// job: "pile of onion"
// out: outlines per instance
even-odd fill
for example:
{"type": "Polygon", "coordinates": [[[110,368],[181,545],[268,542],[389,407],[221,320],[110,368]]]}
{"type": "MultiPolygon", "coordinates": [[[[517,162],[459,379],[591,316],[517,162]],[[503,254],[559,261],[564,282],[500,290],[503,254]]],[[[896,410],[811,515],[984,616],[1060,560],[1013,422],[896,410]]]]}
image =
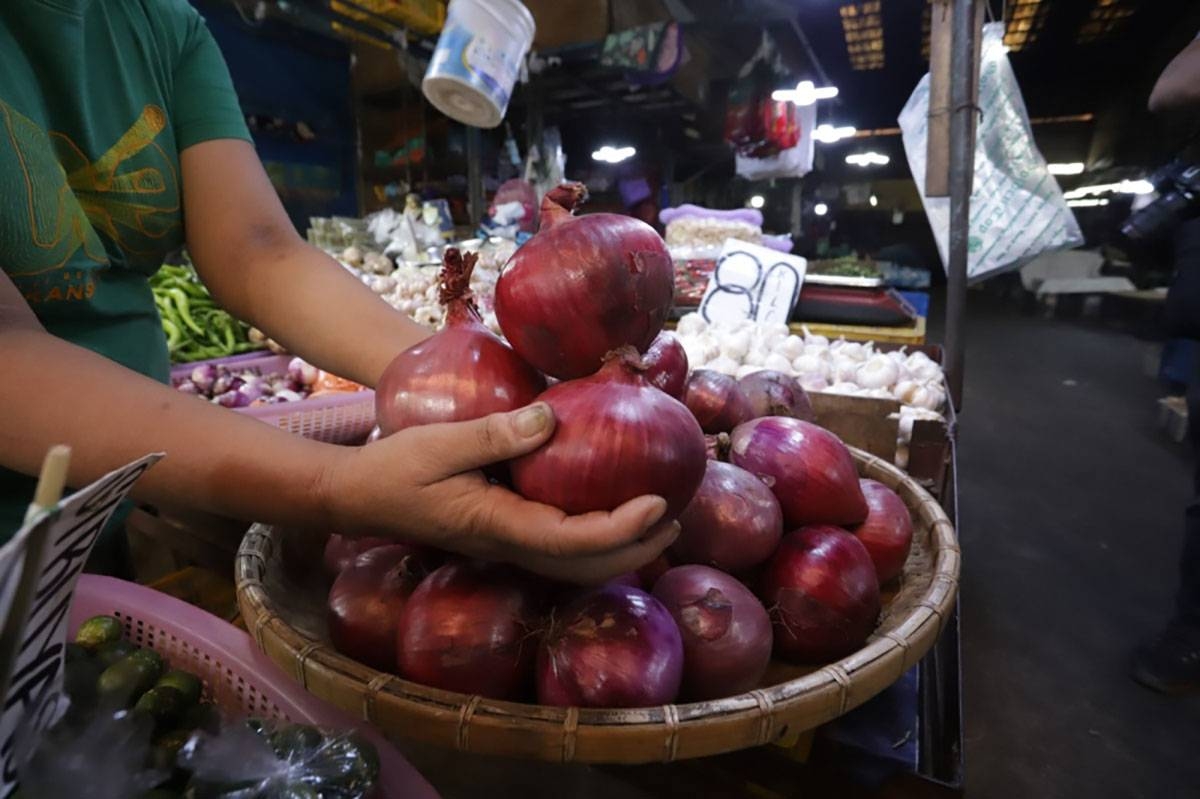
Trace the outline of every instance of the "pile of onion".
{"type": "Polygon", "coordinates": [[[545,388],[545,378],[485,326],[471,297],[469,282],[477,257],[474,253],[461,254],[456,248],[447,248],[444,258],[439,298],[446,311],[446,322],[443,329],[398,355],[388,366],[377,387],[375,397],[377,420],[383,435],[387,435],[408,427],[435,423],[472,420],[495,412],[511,411],[528,404],[545,388]]]}
{"type": "Polygon", "coordinates": [[[706,460],[704,436],[685,406],[646,381],[641,360],[632,347],[625,347],[609,355],[599,373],[554,385],[539,397],[552,408],[557,422],[551,441],[534,451],[509,462],[513,485],[523,497],[554,506],[570,514],[612,510],[627,501],[643,495],[657,495],[667,500],[666,520],[674,519],[687,506],[704,476],[706,460]]]}
{"type": "Polygon", "coordinates": [[[461,561],[446,564],[429,575],[407,599],[397,626],[396,657],[399,674],[407,678],[432,687],[501,699],[520,697],[530,680],[544,608],[544,588],[535,577],[503,565],[461,561]]]}
{"type": "Polygon", "coordinates": [[[860,482],[869,510],[866,519],[860,524],[850,530],[864,545],[873,560],[880,584],[887,583],[900,575],[908,556],[913,536],[912,520],[909,511],[901,498],[892,490],[878,481],[863,478],[860,482]]]}
{"type": "Polygon", "coordinates": [[[749,401],[753,417],[776,416],[791,417],[814,422],[815,414],[807,394],[797,378],[779,371],[763,369],[744,376],[737,381],[738,386],[749,401]]]}
{"type": "Polygon", "coordinates": [[[397,543],[390,539],[374,537],[353,538],[334,533],[327,539],[323,553],[323,566],[326,574],[329,578],[334,578],[353,563],[359,555],[371,549],[397,543]]]}
{"type": "Polygon", "coordinates": [[[429,571],[420,553],[404,543],[377,547],[364,552],[336,577],[327,600],[327,614],[331,640],[338,651],[377,669],[395,670],[396,636],[400,616],[410,596],[429,571]]]}
{"type": "Polygon", "coordinates": [[[675,562],[683,564],[704,564],[735,574],[741,574],[769,559],[776,549],[783,534],[783,519],[779,503],[765,483],[754,475],[737,466],[715,460],[709,460],[701,485],[679,518],[681,531],[670,551],[675,562]]]}
{"type": "Polygon", "coordinates": [[[642,358],[646,368],[646,378],[651,384],[673,397],[682,400],[684,397],[689,371],[687,356],[685,350],[677,337],[671,333],[664,331],[657,336],[642,358]]]}
{"type": "Polygon", "coordinates": [[[673,305],[674,265],[662,239],[648,224],[629,216],[602,213],[576,217],[571,214],[587,197],[586,187],[579,183],[565,183],[549,191],[542,202],[540,231],[515,252],[498,279],[495,291],[495,312],[503,334],[524,360],[549,376],[565,380],[590,375],[599,369],[605,354],[627,344],[644,353],[661,330],[673,305]]]}
{"type": "Polygon", "coordinates": [[[665,704],[675,701],[681,684],[684,656],[680,632],[671,615],[658,600],[640,589],[618,584],[609,584],[579,597],[556,614],[539,650],[537,662],[537,693],[539,702],[546,705],[592,707],[640,707],[665,704]]]}
{"type": "Polygon", "coordinates": [[[749,400],[734,378],[719,372],[704,369],[693,371],[688,379],[684,400],[706,434],[728,433],[737,426],[754,418],[755,414],[749,400]]]}

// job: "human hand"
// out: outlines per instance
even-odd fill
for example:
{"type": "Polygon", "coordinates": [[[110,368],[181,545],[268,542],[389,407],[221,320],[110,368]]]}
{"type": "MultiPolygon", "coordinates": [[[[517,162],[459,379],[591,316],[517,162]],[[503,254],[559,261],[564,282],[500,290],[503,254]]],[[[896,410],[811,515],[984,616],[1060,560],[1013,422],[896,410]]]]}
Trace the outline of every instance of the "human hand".
{"type": "Polygon", "coordinates": [[[666,510],[666,500],[655,496],[638,497],[611,511],[569,516],[557,508],[524,499],[507,488],[490,483],[478,469],[534,451],[552,436],[555,421],[551,409],[543,402],[473,421],[412,427],[360,448],[348,449],[330,471],[324,485],[337,529],[360,535],[379,535],[424,543],[486,560],[508,562],[551,578],[583,583],[597,583],[647,564],[673,542],[680,528],[676,522],[659,523],[666,510]]]}

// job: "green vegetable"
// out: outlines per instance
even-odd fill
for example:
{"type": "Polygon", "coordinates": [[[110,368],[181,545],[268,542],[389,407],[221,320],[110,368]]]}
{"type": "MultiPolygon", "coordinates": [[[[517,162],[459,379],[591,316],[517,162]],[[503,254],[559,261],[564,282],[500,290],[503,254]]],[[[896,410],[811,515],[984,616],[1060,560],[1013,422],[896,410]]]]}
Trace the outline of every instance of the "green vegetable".
{"type": "Polygon", "coordinates": [[[90,653],[85,647],[77,643],[69,642],[64,646],[64,656],[66,664],[78,660],[88,658],[90,653]]]}
{"type": "Polygon", "coordinates": [[[323,744],[324,738],[320,731],[315,727],[304,725],[289,725],[280,729],[269,737],[269,741],[276,754],[281,758],[294,761],[306,759],[323,744]]]}
{"type": "Polygon", "coordinates": [[[152,657],[145,654],[148,650],[137,650],[105,669],[100,675],[97,681],[97,691],[105,702],[128,708],[139,697],[153,686],[161,671],[161,660],[156,653],[151,653],[152,657]]]}
{"type": "Polygon", "coordinates": [[[187,708],[180,719],[180,726],[192,730],[200,730],[214,734],[219,730],[221,718],[220,713],[216,706],[212,703],[200,702],[187,708]]]}
{"type": "Polygon", "coordinates": [[[259,348],[248,340],[248,327],[235,319],[217,305],[189,265],[163,265],[150,280],[156,306],[160,316],[172,361],[181,362],[225,357],[259,348]]]}
{"type": "Polygon", "coordinates": [[[142,694],[135,704],[133,709],[138,712],[146,713],[154,719],[156,727],[161,727],[177,718],[187,705],[184,696],[179,690],[168,686],[154,687],[142,694]]]}
{"type": "Polygon", "coordinates": [[[120,621],[110,615],[94,616],[85,621],[79,628],[76,634],[75,642],[88,649],[95,649],[104,643],[119,640],[122,634],[123,629],[120,621]]]}
{"type": "Polygon", "coordinates": [[[161,676],[154,687],[169,687],[178,691],[181,695],[186,706],[191,706],[198,702],[202,692],[203,686],[199,678],[194,674],[178,669],[171,669],[161,676]]]}
{"type": "Polygon", "coordinates": [[[63,681],[63,690],[71,701],[73,706],[81,708],[91,704],[95,697],[97,690],[97,682],[104,668],[97,660],[90,658],[80,658],[68,661],[64,664],[63,681]]]}
{"type": "Polygon", "coordinates": [[[110,666],[137,650],[136,646],[127,639],[106,642],[96,648],[96,658],[103,668],[110,666]]]}

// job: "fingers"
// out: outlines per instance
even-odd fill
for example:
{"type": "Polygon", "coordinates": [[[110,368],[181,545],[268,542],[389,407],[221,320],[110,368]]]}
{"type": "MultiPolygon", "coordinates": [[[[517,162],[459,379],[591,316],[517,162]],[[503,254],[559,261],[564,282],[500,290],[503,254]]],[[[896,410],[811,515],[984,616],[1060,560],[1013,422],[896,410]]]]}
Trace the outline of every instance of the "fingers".
{"type": "Polygon", "coordinates": [[[594,555],[608,552],[633,544],[646,537],[648,531],[661,520],[667,509],[666,500],[656,496],[642,496],[629,501],[610,512],[595,512],[572,516],[550,506],[526,500],[501,486],[491,486],[478,505],[477,532],[485,536],[491,536],[531,552],[560,557],[594,555]]]}
{"type": "Polygon", "coordinates": [[[499,413],[465,422],[427,425],[406,430],[405,444],[420,453],[428,470],[424,483],[430,484],[448,477],[527,454],[545,443],[553,433],[555,421],[552,410],[546,403],[538,402],[509,413],[499,413]]]}
{"type": "Polygon", "coordinates": [[[584,584],[601,584],[619,575],[637,570],[653,560],[675,541],[680,531],[679,522],[667,522],[654,527],[648,536],[639,541],[604,554],[570,558],[536,555],[531,555],[517,562],[524,568],[554,578],[584,584]]]}

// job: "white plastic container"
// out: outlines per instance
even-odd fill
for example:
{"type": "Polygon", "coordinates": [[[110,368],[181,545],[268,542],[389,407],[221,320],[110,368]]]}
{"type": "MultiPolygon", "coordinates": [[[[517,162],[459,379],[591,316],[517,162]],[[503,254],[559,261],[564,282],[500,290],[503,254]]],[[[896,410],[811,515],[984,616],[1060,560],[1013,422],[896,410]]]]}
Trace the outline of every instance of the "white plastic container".
{"type": "Polygon", "coordinates": [[[451,0],[444,26],[422,82],[422,90],[427,99],[441,112],[462,123],[481,128],[495,128],[502,121],[524,58],[530,47],[535,30],[534,18],[520,0],[451,0]]]}

